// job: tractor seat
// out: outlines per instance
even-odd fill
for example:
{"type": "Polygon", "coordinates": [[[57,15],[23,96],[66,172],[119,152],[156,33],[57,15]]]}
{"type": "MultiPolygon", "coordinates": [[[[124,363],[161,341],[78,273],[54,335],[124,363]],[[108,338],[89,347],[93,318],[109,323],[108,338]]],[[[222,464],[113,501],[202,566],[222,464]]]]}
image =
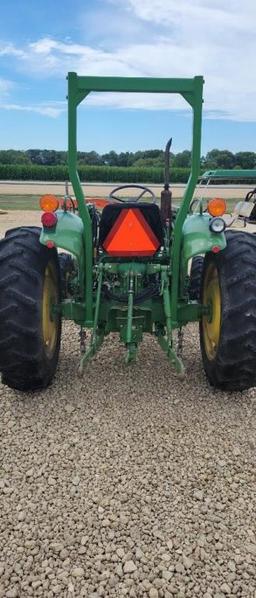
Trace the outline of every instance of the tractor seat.
{"type": "Polygon", "coordinates": [[[163,230],[159,207],[155,204],[129,202],[124,203],[111,203],[104,207],[101,217],[99,231],[99,244],[102,249],[111,256],[122,257],[142,257],[153,256],[163,244],[163,230]]]}

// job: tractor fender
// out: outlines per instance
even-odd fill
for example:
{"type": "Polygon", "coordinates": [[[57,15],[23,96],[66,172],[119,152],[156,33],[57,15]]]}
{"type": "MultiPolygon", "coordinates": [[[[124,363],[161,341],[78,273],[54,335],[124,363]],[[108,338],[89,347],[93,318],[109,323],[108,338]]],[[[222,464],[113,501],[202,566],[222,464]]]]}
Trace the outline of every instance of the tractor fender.
{"type": "Polygon", "coordinates": [[[43,228],[40,237],[40,244],[46,245],[48,241],[52,241],[57,248],[61,248],[69,252],[76,257],[80,271],[83,271],[84,263],[84,245],[83,236],[84,232],[83,225],[81,218],[73,213],[60,210],[56,211],[57,223],[55,229],[49,229],[43,228]]]}
{"type": "Polygon", "coordinates": [[[212,250],[213,247],[217,247],[221,250],[226,247],[226,240],[224,232],[220,233],[215,233],[210,230],[209,225],[211,218],[210,214],[197,214],[195,215],[189,215],[184,222],[182,233],[182,258],[184,266],[185,267],[189,259],[198,254],[204,254],[212,250]]]}

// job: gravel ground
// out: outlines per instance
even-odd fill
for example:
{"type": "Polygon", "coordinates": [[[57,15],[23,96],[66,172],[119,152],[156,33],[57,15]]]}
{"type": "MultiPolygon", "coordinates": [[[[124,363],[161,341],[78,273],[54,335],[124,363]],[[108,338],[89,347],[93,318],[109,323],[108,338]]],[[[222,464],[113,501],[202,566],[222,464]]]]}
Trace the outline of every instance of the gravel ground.
{"type": "Polygon", "coordinates": [[[40,227],[41,223],[40,220],[41,216],[41,212],[29,211],[20,211],[11,211],[7,213],[0,213],[0,238],[4,236],[5,230],[18,226],[28,225],[31,226],[35,225],[40,227]]]}
{"type": "Polygon", "coordinates": [[[115,337],[109,336],[99,354],[89,363],[82,381],[75,374],[79,356],[77,328],[67,322],[64,326],[61,358],[56,378],[51,388],[37,394],[20,394],[0,384],[0,598],[36,596],[75,598],[121,597],[146,598],[190,597],[223,598],[227,596],[256,597],[256,528],[255,524],[256,390],[233,394],[210,390],[203,375],[196,326],[188,326],[185,337],[184,358],[188,374],[183,382],[176,376],[155,341],[148,337],[142,343],[137,364],[125,367],[123,350],[115,337]]]}

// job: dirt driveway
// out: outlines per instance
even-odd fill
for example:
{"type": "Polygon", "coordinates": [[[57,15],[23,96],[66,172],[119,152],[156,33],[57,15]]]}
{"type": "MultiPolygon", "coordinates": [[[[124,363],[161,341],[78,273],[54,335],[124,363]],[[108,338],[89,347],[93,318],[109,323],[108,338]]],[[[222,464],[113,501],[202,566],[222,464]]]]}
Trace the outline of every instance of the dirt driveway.
{"type": "Polygon", "coordinates": [[[0,239],[4,234],[5,230],[18,226],[27,225],[33,225],[40,226],[41,224],[40,220],[41,214],[40,212],[32,211],[11,211],[7,213],[0,214],[0,239]]]}
{"type": "MultiPolygon", "coordinates": [[[[64,183],[42,182],[30,182],[0,181],[0,195],[40,195],[46,193],[64,194],[64,183]]],[[[212,197],[235,198],[240,199],[244,198],[248,190],[251,189],[251,185],[246,185],[239,187],[236,185],[224,186],[216,185],[211,187],[203,187],[197,190],[197,194],[203,193],[203,197],[212,197]]],[[[119,184],[115,183],[83,183],[84,192],[86,196],[98,197],[107,197],[112,189],[119,184]]],[[[183,196],[185,185],[181,184],[173,184],[171,186],[174,199],[175,198],[179,198],[183,196]]],[[[149,184],[149,186],[159,198],[161,193],[163,186],[159,185],[149,184]]],[[[122,191],[122,196],[129,196],[130,190],[122,191]]]]}

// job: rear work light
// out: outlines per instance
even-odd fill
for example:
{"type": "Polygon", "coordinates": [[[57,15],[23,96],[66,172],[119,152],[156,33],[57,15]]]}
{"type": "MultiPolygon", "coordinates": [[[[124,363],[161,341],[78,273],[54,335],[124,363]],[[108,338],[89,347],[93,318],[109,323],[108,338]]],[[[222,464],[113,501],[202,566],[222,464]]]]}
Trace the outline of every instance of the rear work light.
{"type": "Polygon", "coordinates": [[[57,217],[55,213],[51,212],[46,212],[41,216],[41,220],[43,227],[48,228],[53,228],[56,226],[57,222],[57,217]]]}
{"type": "Polygon", "coordinates": [[[223,219],[219,217],[212,218],[209,225],[210,230],[215,233],[222,233],[225,229],[226,226],[224,221],[223,219]]]}

